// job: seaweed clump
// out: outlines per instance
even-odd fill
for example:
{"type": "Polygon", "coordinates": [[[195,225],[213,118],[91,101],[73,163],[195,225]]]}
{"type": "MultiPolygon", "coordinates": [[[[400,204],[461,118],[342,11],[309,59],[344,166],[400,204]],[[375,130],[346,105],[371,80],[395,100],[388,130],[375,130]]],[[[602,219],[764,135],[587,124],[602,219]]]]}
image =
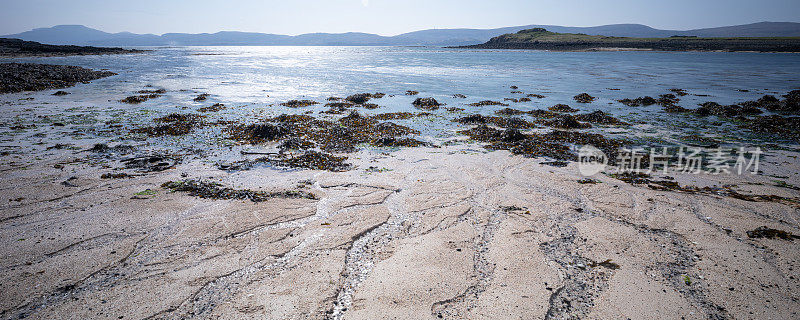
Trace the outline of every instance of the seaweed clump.
{"type": "Polygon", "coordinates": [[[525,135],[515,129],[509,129],[502,131],[486,131],[485,128],[480,128],[472,133],[479,133],[482,135],[476,137],[491,143],[485,147],[490,150],[509,150],[512,154],[519,155],[526,157],[548,157],[560,160],[574,160],[577,158],[570,150],[569,146],[560,143],[544,140],[541,135],[525,135]]]}
{"type": "Polygon", "coordinates": [[[178,136],[188,134],[196,127],[203,125],[201,120],[204,116],[193,114],[185,114],[173,113],[166,116],[154,119],[154,122],[162,124],[155,126],[149,126],[130,130],[134,133],[142,133],[154,137],[170,135],[168,136],[178,136]]]}
{"type": "Polygon", "coordinates": [[[280,151],[294,150],[305,150],[312,149],[316,146],[314,142],[308,141],[298,137],[292,137],[285,139],[279,146],[280,151]]]}
{"type": "Polygon", "coordinates": [[[662,106],[664,110],[665,111],[669,113],[686,113],[692,111],[690,110],[674,104],[666,104],[662,106]]]}
{"type": "Polygon", "coordinates": [[[421,109],[428,110],[435,110],[439,108],[439,107],[444,104],[439,103],[436,99],[429,97],[425,98],[418,98],[411,104],[414,106],[421,109]]]}
{"type": "Polygon", "coordinates": [[[395,147],[393,148],[402,147],[417,147],[427,145],[425,142],[411,138],[398,138],[390,136],[382,137],[374,140],[370,143],[379,147],[395,147]]]}
{"type": "Polygon", "coordinates": [[[502,128],[526,129],[535,128],[536,126],[535,124],[520,118],[516,117],[504,118],[506,117],[487,117],[489,122],[490,123],[502,128]]]}
{"type": "Polygon", "coordinates": [[[675,104],[679,102],[681,100],[674,94],[669,93],[671,94],[661,94],[657,100],[657,103],[663,106],[675,104]]]}
{"type": "Polygon", "coordinates": [[[489,142],[494,140],[498,137],[501,130],[496,129],[488,126],[484,124],[465,130],[459,131],[458,133],[465,135],[469,137],[474,140],[482,142],[489,142]]]}
{"type": "Polygon", "coordinates": [[[322,170],[334,172],[343,172],[352,169],[352,165],[346,163],[347,157],[343,156],[337,156],[313,150],[308,150],[301,154],[291,154],[281,153],[271,154],[266,157],[262,157],[251,160],[246,160],[230,163],[225,163],[218,166],[220,170],[247,170],[256,165],[264,163],[273,165],[278,167],[307,169],[316,170],[322,170]]]}
{"type": "Polygon", "coordinates": [[[589,265],[592,268],[602,267],[613,270],[616,270],[620,268],[619,264],[612,262],[611,258],[606,260],[601,262],[592,261],[589,265]]]}
{"type": "Polygon", "coordinates": [[[790,112],[795,113],[800,112],[800,90],[793,90],[782,96],[784,97],[783,101],[771,95],[766,95],[755,101],[750,101],[742,103],[743,106],[750,106],[764,109],[775,112],[790,112]]]}
{"type": "Polygon", "coordinates": [[[355,146],[360,143],[373,143],[381,138],[386,138],[419,133],[416,130],[389,122],[380,123],[376,118],[363,116],[356,112],[353,112],[346,117],[340,119],[339,122],[342,126],[336,126],[312,134],[312,139],[318,142],[323,150],[331,151],[348,152],[355,150],[355,146]]]}
{"type": "Polygon", "coordinates": [[[581,129],[590,128],[591,124],[578,122],[575,116],[569,115],[560,115],[550,120],[543,123],[550,127],[558,128],[563,129],[581,129]]]}
{"type": "Polygon", "coordinates": [[[116,179],[131,178],[133,177],[126,173],[106,173],[101,175],[101,179],[116,179]]]}
{"type": "Polygon", "coordinates": [[[653,105],[658,103],[659,102],[655,99],[649,96],[644,96],[646,97],[641,97],[633,99],[627,99],[618,100],[618,102],[630,107],[648,106],[653,105]]]}
{"type": "Polygon", "coordinates": [[[574,100],[580,103],[589,103],[593,102],[596,98],[586,93],[582,93],[573,97],[574,100]]]}
{"type": "Polygon", "coordinates": [[[194,114],[188,114],[172,113],[165,116],[154,119],[155,122],[161,123],[184,122],[198,122],[202,120],[205,116],[194,114]]]}
{"type": "Polygon", "coordinates": [[[679,96],[684,96],[688,95],[688,94],[685,89],[675,88],[671,88],[673,89],[669,89],[669,91],[674,93],[675,94],[679,96]]]}
{"type": "Polygon", "coordinates": [[[721,105],[715,102],[706,102],[701,104],[699,108],[692,110],[691,112],[699,116],[707,116],[712,115],[726,117],[742,117],[744,116],[762,114],[761,110],[751,105],[742,106],[736,105],[726,105],[728,106],[721,105]]]}
{"type": "Polygon", "coordinates": [[[362,94],[357,94],[351,95],[345,98],[345,100],[355,104],[363,104],[367,102],[372,98],[372,94],[366,93],[360,93],[362,94]]]}
{"type": "Polygon", "coordinates": [[[224,200],[249,200],[253,202],[261,202],[276,198],[283,198],[306,199],[316,200],[318,198],[313,194],[305,191],[293,190],[274,192],[270,192],[247,190],[241,190],[225,187],[218,183],[193,180],[176,181],[170,181],[165,183],[160,187],[176,192],[187,192],[189,195],[205,199],[224,200]]]}
{"type": "Polygon", "coordinates": [[[503,106],[507,106],[509,105],[501,102],[500,102],[489,100],[485,100],[478,102],[469,104],[469,106],[477,107],[488,106],[492,106],[496,105],[503,106]]]}
{"type": "Polygon", "coordinates": [[[121,102],[129,104],[138,104],[147,101],[147,100],[156,98],[161,96],[160,94],[154,93],[149,93],[151,94],[146,94],[131,96],[125,98],[119,101],[121,102]]]}
{"type": "Polygon", "coordinates": [[[312,150],[300,155],[285,156],[278,158],[269,160],[269,162],[275,165],[293,168],[302,168],[316,170],[323,170],[335,172],[341,172],[350,170],[352,166],[346,163],[347,157],[341,156],[336,156],[329,154],[318,152],[312,150]]]}
{"type": "Polygon", "coordinates": [[[341,114],[349,110],[350,110],[350,108],[355,106],[354,104],[347,102],[332,102],[325,104],[326,105],[324,106],[330,109],[323,111],[323,113],[328,114],[341,114]]]}
{"type": "Polygon", "coordinates": [[[519,115],[525,113],[524,111],[519,110],[511,108],[505,108],[495,111],[496,114],[506,116],[515,115],[519,115]]]}
{"type": "Polygon", "coordinates": [[[205,101],[210,95],[206,93],[201,93],[203,94],[200,94],[196,97],[193,100],[193,101],[198,102],[205,101]]]}
{"type": "Polygon", "coordinates": [[[532,110],[525,113],[533,117],[541,119],[551,119],[556,117],[560,114],[551,111],[545,110],[535,109],[537,110],[532,110]]]}
{"type": "Polygon", "coordinates": [[[599,110],[591,113],[576,115],[575,118],[576,120],[581,121],[597,124],[606,125],[622,125],[624,126],[629,124],[609,115],[606,113],[599,110]]]}
{"type": "MultiPolygon", "coordinates": [[[[372,117],[364,116],[353,110],[349,115],[341,118],[337,122],[316,119],[307,115],[282,115],[268,120],[279,124],[268,123],[233,127],[232,131],[234,139],[252,143],[285,139],[283,149],[309,149],[313,146],[317,146],[322,150],[328,152],[354,152],[358,144],[365,143],[372,143],[382,138],[395,138],[400,136],[420,133],[408,127],[389,122],[382,122],[378,120],[411,117],[417,115],[409,113],[403,113],[372,117]],[[296,138],[300,140],[290,142],[287,140],[296,138]]],[[[401,140],[405,142],[411,142],[408,140],[401,140]]]]}
{"type": "Polygon", "coordinates": [[[513,154],[528,157],[548,157],[559,160],[573,161],[578,160],[570,145],[593,145],[604,151],[613,158],[618,153],[618,149],[623,145],[620,141],[607,139],[599,135],[576,132],[556,131],[545,134],[524,134],[515,129],[498,130],[485,125],[479,125],[468,130],[464,130],[459,132],[477,141],[490,143],[484,147],[490,150],[508,150],[513,154]]]}
{"type": "Polygon", "coordinates": [[[404,120],[412,118],[421,115],[407,112],[395,112],[393,113],[384,113],[373,116],[375,119],[382,120],[404,120]]]}
{"type": "Polygon", "coordinates": [[[563,104],[557,104],[547,109],[554,112],[571,113],[579,111],[578,109],[572,108],[570,106],[563,104]]]}
{"type": "Polygon", "coordinates": [[[319,104],[318,102],[311,100],[290,100],[279,105],[291,108],[296,108],[307,107],[313,105],[319,104]]]}
{"type": "Polygon", "coordinates": [[[255,124],[233,126],[230,130],[233,140],[242,141],[252,144],[257,144],[266,142],[279,140],[287,136],[290,132],[288,128],[282,125],[276,125],[268,123],[261,123],[255,124]]]}
{"type": "Polygon", "coordinates": [[[141,90],[136,93],[143,94],[160,94],[158,95],[164,94],[167,92],[166,90],[162,88],[163,89],[147,90],[141,90]]]}
{"type": "Polygon", "coordinates": [[[800,236],[792,234],[792,233],[767,227],[768,226],[763,226],[756,229],[746,232],[749,238],[755,238],[780,239],[790,241],[792,241],[796,239],[800,239],[800,236]]]}
{"type": "Polygon", "coordinates": [[[159,172],[174,168],[180,161],[180,160],[177,156],[171,155],[153,154],[155,155],[149,155],[125,159],[121,161],[127,169],[135,169],[141,172],[159,172]]]}
{"type": "Polygon", "coordinates": [[[378,99],[382,98],[386,95],[383,93],[361,93],[357,94],[351,95],[343,99],[351,103],[361,105],[366,103],[371,99],[373,98],[378,99]]]}
{"type": "Polygon", "coordinates": [[[382,123],[376,124],[374,130],[383,135],[394,136],[398,136],[412,134],[418,134],[418,131],[405,126],[399,125],[392,122],[384,122],[382,123]]]}
{"type": "Polygon", "coordinates": [[[198,111],[203,112],[217,112],[222,110],[225,109],[225,105],[221,103],[216,103],[212,105],[207,107],[202,107],[198,109],[198,111]]]}
{"type": "MultiPolygon", "coordinates": [[[[317,147],[321,150],[328,152],[354,152],[358,144],[367,143],[384,145],[382,138],[394,138],[419,132],[408,127],[389,122],[379,122],[385,119],[405,119],[423,114],[402,113],[384,114],[373,117],[364,116],[353,110],[349,115],[341,118],[337,121],[320,120],[307,115],[282,115],[267,120],[278,124],[267,123],[232,127],[231,132],[235,140],[253,143],[286,139],[280,147],[281,149],[302,150],[317,147]]],[[[411,145],[411,140],[395,139],[405,144],[411,145]]]]}
{"type": "MultiPolygon", "coordinates": [[[[157,89],[155,90],[140,90],[137,92],[139,95],[127,97],[127,98],[120,100],[120,102],[130,104],[138,104],[144,102],[148,100],[157,98],[166,93],[167,93],[167,90],[161,89],[157,89]]],[[[58,92],[63,92],[62,90],[58,92]]]]}
{"type": "Polygon", "coordinates": [[[776,115],[767,116],[757,117],[749,122],[745,127],[755,132],[773,134],[780,138],[797,141],[800,141],[800,117],[784,117],[776,115]]]}
{"type": "Polygon", "coordinates": [[[495,125],[499,127],[506,128],[527,129],[536,127],[536,125],[523,119],[519,118],[509,118],[493,116],[485,116],[478,114],[475,114],[463,117],[453,120],[455,122],[463,124],[491,124],[495,125]]]}
{"type": "Polygon", "coordinates": [[[536,157],[547,157],[559,160],[575,161],[577,158],[570,150],[568,146],[562,144],[531,139],[526,139],[514,144],[500,143],[496,143],[487,147],[491,149],[508,149],[513,154],[531,158],[536,157]]]}

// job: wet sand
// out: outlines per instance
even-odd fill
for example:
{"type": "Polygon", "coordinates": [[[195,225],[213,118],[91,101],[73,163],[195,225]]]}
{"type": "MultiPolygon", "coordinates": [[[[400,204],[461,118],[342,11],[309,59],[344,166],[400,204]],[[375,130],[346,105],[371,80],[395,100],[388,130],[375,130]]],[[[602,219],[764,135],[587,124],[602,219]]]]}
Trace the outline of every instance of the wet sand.
{"type": "MultiPolygon", "coordinates": [[[[444,318],[448,319],[587,318],[677,319],[728,318],[797,318],[800,283],[798,241],[749,238],[746,233],[764,225],[799,235],[797,206],[767,202],[751,202],[725,197],[652,190],[604,176],[594,177],[603,183],[580,185],[575,162],[563,169],[539,164],[544,160],[512,156],[506,151],[486,152],[478,146],[467,144],[449,147],[406,149],[387,154],[362,151],[349,157],[356,170],[338,173],[310,170],[278,171],[266,168],[230,173],[193,160],[170,170],[123,179],[99,179],[111,169],[73,161],[85,155],[72,150],[41,154],[23,169],[2,161],[2,225],[2,318],[91,318],[334,318],[349,319],[444,318]],[[203,199],[161,188],[161,183],[187,179],[213,181],[229,187],[268,191],[308,190],[318,199],[273,199],[263,202],[203,199]]],[[[771,181],[766,176],[736,176],[737,184],[751,192],[796,197],[797,191],[752,183],[771,181]]],[[[799,171],[798,162],[776,156],[763,164],[765,171],[780,175],[799,171]]],[[[677,176],[679,181],[696,185],[729,184],[730,176],[677,176]]]]}

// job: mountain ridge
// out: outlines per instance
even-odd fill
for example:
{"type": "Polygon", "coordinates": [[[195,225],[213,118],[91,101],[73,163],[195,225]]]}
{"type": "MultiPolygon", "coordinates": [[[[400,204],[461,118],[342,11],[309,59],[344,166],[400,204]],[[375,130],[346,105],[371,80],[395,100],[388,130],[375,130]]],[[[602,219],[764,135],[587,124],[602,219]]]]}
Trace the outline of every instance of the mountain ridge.
{"type": "Polygon", "coordinates": [[[39,28],[16,34],[0,36],[57,45],[126,46],[152,46],[181,45],[192,46],[215,45],[225,46],[230,45],[302,45],[319,46],[334,45],[351,46],[355,45],[374,46],[408,46],[417,45],[440,46],[458,46],[484,43],[494,37],[526,29],[543,28],[554,32],[623,37],[657,38],[675,36],[724,37],[800,37],[800,23],[788,22],[759,22],[748,24],[688,30],[667,30],[657,29],[641,24],[616,24],[588,27],[570,27],[550,25],[532,25],[485,29],[458,28],[454,29],[431,29],[415,31],[393,36],[388,36],[359,32],[337,33],[310,33],[293,36],[265,33],[233,31],[221,31],[214,33],[188,34],[190,33],[138,34],[128,32],[110,33],[80,25],[60,25],[48,28],[39,28]]]}

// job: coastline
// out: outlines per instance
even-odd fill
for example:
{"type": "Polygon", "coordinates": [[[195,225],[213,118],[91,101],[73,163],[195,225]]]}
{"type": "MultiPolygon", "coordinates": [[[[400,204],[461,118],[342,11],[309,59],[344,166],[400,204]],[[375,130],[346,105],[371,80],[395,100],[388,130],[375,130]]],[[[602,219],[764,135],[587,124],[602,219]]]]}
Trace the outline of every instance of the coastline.
{"type": "Polygon", "coordinates": [[[87,83],[91,81],[116,75],[117,74],[109,71],[97,71],[75,66],[42,64],[24,63],[0,63],[0,94],[11,93],[41,91],[45,90],[69,88],[79,83],[87,83]]]}
{"type": "Polygon", "coordinates": [[[459,48],[486,49],[529,49],[536,50],[569,51],[597,50],[601,48],[624,48],[628,50],[637,49],[646,49],[660,51],[705,51],[736,52],[746,51],[761,52],[800,52],[800,37],[774,37],[752,38],[743,37],[709,38],[701,38],[689,36],[675,36],[667,38],[641,38],[602,36],[595,35],[556,33],[542,28],[534,28],[497,36],[482,44],[463,46],[459,48]]]}
{"type": "Polygon", "coordinates": [[[147,52],[143,50],[108,47],[78,46],[72,45],[54,45],[44,44],[32,41],[25,41],[18,39],[0,38],[0,58],[38,57],[53,57],[85,55],[131,54],[147,52]]]}

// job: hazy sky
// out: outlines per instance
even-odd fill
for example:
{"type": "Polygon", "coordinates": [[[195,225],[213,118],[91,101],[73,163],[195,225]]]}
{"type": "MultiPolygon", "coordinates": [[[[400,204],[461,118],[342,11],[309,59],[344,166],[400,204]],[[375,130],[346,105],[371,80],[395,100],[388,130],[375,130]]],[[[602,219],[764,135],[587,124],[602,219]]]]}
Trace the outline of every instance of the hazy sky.
{"type": "Polygon", "coordinates": [[[489,28],[533,24],[547,24],[571,26],[590,26],[618,23],[639,23],[662,29],[676,29],[680,30],[766,21],[783,21],[800,22],[800,0],[678,0],[664,1],[642,0],[377,0],[289,0],[285,1],[251,0],[0,0],[0,34],[9,34],[61,24],[81,24],[108,32],[154,33],[181,32],[193,33],[225,31],[248,31],[294,35],[312,32],[344,32],[353,31],[391,35],[423,29],[464,27],[473,28],[489,28]]]}

